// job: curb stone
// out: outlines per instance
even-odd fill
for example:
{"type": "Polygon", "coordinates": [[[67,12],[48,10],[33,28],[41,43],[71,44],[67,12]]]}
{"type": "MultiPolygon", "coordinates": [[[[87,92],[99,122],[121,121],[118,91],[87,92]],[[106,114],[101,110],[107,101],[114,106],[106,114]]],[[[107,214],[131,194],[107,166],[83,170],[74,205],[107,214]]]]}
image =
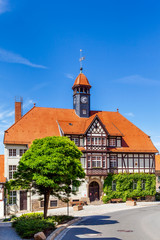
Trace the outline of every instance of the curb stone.
{"type": "Polygon", "coordinates": [[[65,229],[69,226],[77,222],[83,218],[78,217],[80,218],[78,218],[74,219],[65,224],[62,225],[49,235],[46,240],[53,240],[65,229]]]}

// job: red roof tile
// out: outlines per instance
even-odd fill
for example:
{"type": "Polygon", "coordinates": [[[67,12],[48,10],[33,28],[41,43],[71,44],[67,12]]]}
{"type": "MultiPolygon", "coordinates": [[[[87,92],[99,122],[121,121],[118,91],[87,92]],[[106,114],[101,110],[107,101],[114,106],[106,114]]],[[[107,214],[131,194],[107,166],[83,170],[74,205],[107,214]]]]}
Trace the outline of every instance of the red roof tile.
{"type": "Polygon", "coordinates": [[[119,113],[120,112],[108,112],[104,111],[90,112],[93,114],[88,118],[80,118],[77,114],[76,116],[75,110],[71,109],[45,108],[41,107],[34,107],[18,121],[14,124],[5,132],[4,141],[5,144],[31,144],[34,139],[41,138],[48,136],[60,136],[60,128],[64,134],[84,134],[96,116],[99,118],[109,135],[114,136],[123,136],[123,141],[121,148],[113,148],[109,151],[116,152],[158,152],[154,146],[149,136],[147,135],[119,113]]]}
{"type": "Polygon", "coordinates": [[[4,176],[4,155],[0,155],[0,183],[5,183],[6,182],[6,178],[4,176]]]}

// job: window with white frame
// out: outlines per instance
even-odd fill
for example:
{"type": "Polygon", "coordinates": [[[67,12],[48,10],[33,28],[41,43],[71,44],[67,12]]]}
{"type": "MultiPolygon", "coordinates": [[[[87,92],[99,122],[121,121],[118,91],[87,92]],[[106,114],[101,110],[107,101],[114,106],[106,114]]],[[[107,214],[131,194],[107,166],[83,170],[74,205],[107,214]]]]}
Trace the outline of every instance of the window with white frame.
{"type": "Polygon", "coordinates": [[[90,168],[91,168],[91,156],[88,156],[87,159],[87,167],[90,168]]]}
{"type": "Polygon", "coordinates": [[[86,109],[83,109],[82,112],[85,116],[87,113],[86,109]]]}
{"type": "Polygon", "coordinates": [[[116,146],[116,138],[109,138],[109,146],[114,147],[116,146]]]}
{"type": "Polygon", "coordinates": [[[11,157],[16,156],[16,149],[9,149],[9,157],[11,157]]]}
{"type": "Polygon", "coordinates": [[[17,192],[15,191],[10,191],[9,200],[9,204],[12,204],[10,205],[15,204],[16,204],[17,196],[17,192]]]}
{"type": "Polygon", "coordinates": [[[13,179],[13,176],[16,171],[17,166],[15,165],[9,165],[9,179],[13,179]]]}
{"type": "Polygon", "coordinates": [[[91,138],[89,137],[87,137],[87,145],[91,145],[91,138]]]}
{"type": "Polygon", "coordinates": [[[28,149],[20,149],[19,153],[21,157],[27,150],[28,149]]]}
{"type": "Polygon", "coordinates": [[[116,181],[114,181],[116,180],[112,181],[112,191],[116,191],[116,181]]]}
{"type": "Polygon", "coordinates": [[[110,167],[112,168],[117,167],[117,156],[115,155],[110,155],[110,167]]]}
{"type": "Polygon", "coordinates": [[[72,142],[73,140],[75,144],[77,146],[79,146],[79,139],[77,138],[72,138],[72,142]]]}
{"type": "Polygon", "coordinates": [[[98,168],[102,167],[102,157],[100,156],[92,156],[92,166],[93,168],[97,167],[98,168]]]}
{"type": "Polygon", "coordinates": [[[98,137],[92,137],[91,139],[92,145],[102,145],[102,140],[101,142],[102,138],[98,137]]]}
{"type": "Polygon", "coordinates": [[[114,168],[117,167],[117,156],[115,155],[110,155],[110,168],[114,168]]]}
{"type": "Polygon", "coordinates": [[[106,168],[106,156],[102,156],[102,164],[103,168],[106,168]]]}
{"type": "Polygon", "coordinates": [[[121,142],[121,137],[117,137],[117,147],[121,147],[122,143],[121,142]]]}

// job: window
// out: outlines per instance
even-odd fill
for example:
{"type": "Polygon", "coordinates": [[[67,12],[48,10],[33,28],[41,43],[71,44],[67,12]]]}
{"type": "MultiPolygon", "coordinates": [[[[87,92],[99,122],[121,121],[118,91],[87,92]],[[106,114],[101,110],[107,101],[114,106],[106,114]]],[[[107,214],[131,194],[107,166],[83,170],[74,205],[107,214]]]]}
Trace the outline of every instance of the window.
{"type": "Polygon", "coordinates": [[[17,192],[15,191],[10,191],[9,200],[9,204],[12,204],[10,205],[15,204],[16,204],[17,194],[17,192]]]}
{"type": "Polygon", "coordinates": [[[72,185],[72,191],[78,192],[79,191],[79,187],[72,185]]]}
{"type": "Polygon", "coordinates": [[[117,137],[117,147],[121,147],[121,137],[117,137]]]}
{"type": "Polygon", "coordinates": [[[91,156],[88,156],[88,162],[87,160],[88,164],[88,168],[91,168],[91,156]]]}
{"type": "Polygon", "coordinates": [[[79,139],[77,138],[72,138],[72,142],[73,140],[75,144],[77,146],[79,146],[79,139]]]}
{"type": "Polygon", "coordinates": [[[114,168],[117,167],[117,156],[115,155],[110,155],[110,168],[114,168]]]}
{"type": "Polygon", "coordinates": [[[57,205],[57,200],[51,200],[50,203],[50,207],[56,207],[57,205]]]}
{"type": "Polygon", "coordinates": [[[100,156],[92,156],[92,167],[94,168],[98,168],[102,167],[102,157],[100,156]]]}
{"type": "Polygon", "coordinates": [[[40,201],[40,207],[42,207],[43,209],[44,205],[44,201],[40,201]]]}
{"type": "Polygon", "coordinates": [[[113,147],[116,146],[116,138],[109,138],[109,146],[113,147]]]}
{"type": "Polygon", "coordinates": [[[20,149],[20,156],[22,156],[27,150],[28,149],[20,149]]]}
{"type": "Polygon", "coordinates": [[[102,138],[102,144],[103,146],[106,145],[106,138],[102,138]]]}
{"type": "Polygon", "coordinates": [[[91,138],[89,137],[87,137],[87,145],[90,145],[91,143],[91,138]]]}
{"type": "Polygon", "coordinates": [[[87,113],[86,109],[83,109],[82,112],[85,116],[87,113]]]}
{"type": "Polygon", "coordinates": [[[142,180],[142,185],[141,183],[142,190],[145,190],[145,180],[142,180]]]}
{"type": "Polygon", "coordinates": [[[135,181],[133,181],[133,190],[137,189],[137,182],[135,181]]]}
{"type": "Polygon", "coordinates": [[[106,157],[104,156],[102,156],[102,164],[103,168],[106,168],[106,157]]]}
{"type": "Polygon", "coordinates": [[[158,182],[160,182],[160,176],[158,176],[158,182]]]}
{"type": "Polygon", "coordinates": [[[13,179],[13,176],[16,170],[16,165],[9,165],[9,179],[13,179]]]}
{"type": "Polygon", "coordinates": [[[9,157],[16,156],[16,149],[9,149],[9,157]]]}
{"type": "Polygon", "coordinates": [[[101,140],[103,140],[99,137],[92,137],[91,141],[92,139],[92,145],[101,145],[101,140]]]}
{"type": "Polygon", "coordinates": [[[116,180],[112,181],[112,191],[116,191],[116,181],[114,181],[116,180]]]}

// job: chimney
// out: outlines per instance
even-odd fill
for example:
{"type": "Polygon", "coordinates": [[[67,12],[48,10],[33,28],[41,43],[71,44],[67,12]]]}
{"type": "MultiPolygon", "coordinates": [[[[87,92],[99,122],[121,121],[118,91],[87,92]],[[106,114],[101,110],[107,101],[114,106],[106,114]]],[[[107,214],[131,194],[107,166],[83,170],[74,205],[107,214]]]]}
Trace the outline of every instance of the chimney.
{"type": "Polygon", "coordinates": [[[22,105],[23,101],[21,97],[18,99],[19,98],[15,98],[15,124],[20,118],[21,120],[22,114],[22,105]]]}

